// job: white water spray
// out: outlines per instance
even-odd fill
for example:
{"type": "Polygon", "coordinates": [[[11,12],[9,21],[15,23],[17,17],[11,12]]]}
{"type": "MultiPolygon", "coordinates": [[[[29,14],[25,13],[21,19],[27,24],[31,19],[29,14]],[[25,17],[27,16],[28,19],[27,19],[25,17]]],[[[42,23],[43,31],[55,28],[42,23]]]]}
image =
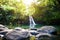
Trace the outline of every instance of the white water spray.
{"type": "Polygon", "coordinates": [[[29,16],[29,20],[30,24],[29,28],[35,28],[36,22],[35,24],[34,20],[32,16],[29,16]]]}

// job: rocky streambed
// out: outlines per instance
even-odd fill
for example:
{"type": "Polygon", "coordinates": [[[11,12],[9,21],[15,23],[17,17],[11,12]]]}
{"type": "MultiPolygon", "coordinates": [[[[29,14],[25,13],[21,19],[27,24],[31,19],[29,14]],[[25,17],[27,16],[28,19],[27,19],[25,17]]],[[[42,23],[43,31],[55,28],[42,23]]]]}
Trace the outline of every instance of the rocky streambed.
{"type": "Polygon", "coordinates": [[[2,25],[0,25],[0,40],[60,40],[58,36],[57,35],[57,31],[55,27],[51,26],[44,26],[40,28],[36,29],[37,28],[27,29],[23,29],[19,27],[17,27],[14,29],[9,29],[6,27],[2,25]]]}

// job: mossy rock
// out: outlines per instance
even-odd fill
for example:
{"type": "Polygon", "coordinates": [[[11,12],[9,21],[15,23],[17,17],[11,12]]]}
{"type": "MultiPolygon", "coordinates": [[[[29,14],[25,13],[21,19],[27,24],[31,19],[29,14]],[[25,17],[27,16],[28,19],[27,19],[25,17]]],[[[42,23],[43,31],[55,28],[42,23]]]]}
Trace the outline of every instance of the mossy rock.
{"type": "Polygon", "coordinates": [[[31,40],[35,40],[35,36],[31,36],[30,39],[31,40]]]}

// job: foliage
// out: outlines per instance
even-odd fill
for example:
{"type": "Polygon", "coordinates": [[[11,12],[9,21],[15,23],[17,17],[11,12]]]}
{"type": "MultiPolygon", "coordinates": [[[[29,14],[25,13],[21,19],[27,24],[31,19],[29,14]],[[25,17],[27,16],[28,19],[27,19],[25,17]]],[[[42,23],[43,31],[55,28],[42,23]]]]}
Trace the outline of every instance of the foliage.
{"type": "Polygon", "coordinates": [[[33,15],[35,18],[36,21],[38,21],[41,24],[41,23],[44,23],[44,24],[58,24],[58,22],[60,22],[60,21],[57,20],[60,20],[60,16],[59,15],[60,14],[60,9],[59,9],[60,7],[59,4],[57,0],[42,0],[41,3],[38,6],[34,6],[36,8],[35,14],[33,15]],[[40,6],[39,6],[40,5],[40,6]],[[37,16],[38,15],[38,16],[37,16]],[[36,17],[35,16],[36,16],[36,17]],[[53,20],[53,21],[52,21],[53,20]],[[56,21],[56,22],[55,22],[56,21]]]}
{"type": "Polygon", "coordinates": [[[58,0],[37,0],[37,2],[35,3],[33,2],[27,9],[27,6],[22,2],[25,0],[0,0],[0,23],[5,24],[14,24],[12,25],[19,24],[28,24],[29,21],[28,16],[31,15],[32,15],[36,22],[36,23],[43,24],[58,24],[59,21],[60,23],[59,19],[60,21],[60,1],[58,0]]]}

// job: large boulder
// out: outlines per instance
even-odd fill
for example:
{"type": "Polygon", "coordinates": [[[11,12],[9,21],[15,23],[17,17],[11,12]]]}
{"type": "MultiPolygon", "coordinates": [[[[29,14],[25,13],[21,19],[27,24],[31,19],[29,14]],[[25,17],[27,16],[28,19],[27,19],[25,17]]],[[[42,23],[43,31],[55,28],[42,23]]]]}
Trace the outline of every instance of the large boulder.
{"type": "Polygon", "coordinates": [[[36,36],[38,34],[40,33],[38,33],[36,28],[31,28],[33,29],[29,29],[29,33],[32,34],[29,36],[34,36],[32,35],[36,36]]]}
{"type": "Polygon", "coordinates": [[[14,28],[14,30],[21,31],[25,31],[27,30],[20,28],[22,27],[18,27],[14,28]]]}
{"type": "Polygon", "coordinates": [[[55,35],[57,34],[57,31],[55,27],[51,26],[42,26],[39,30],[38,28],[38,32],[43,32],[55,35]]]}
{"type": "Polygon", "coordinates": [[[4,35],[8,32],[8,28],[3,25],[0,24],[0,34],[4,35]]]}
{"type": "Polygon", "coordinates": [[[14,30],[12,31],[11,32],[6,34],[5,39],[8,40],[28,40],[29,38],[29,32],[26,31],[14,30]]]}
{"type": "Polygon", "coordinates": [[[9,29],[3,25],[0,24],[0,31],[2,31],[6,29],[9,29]]]}
{"type": "Polygon", "coordinates": [[[36,36],[36,40],[52,40],[52,35],[47,33],[41,33],[37,35],[36,36]]]}
{"type": "Polygon", "coordinates": [[[0,24],[0,39],[3,39],[4,37],[8,32],[8,28],[3,25],[0,24]]]}
{"type": "Polygon", "coordinates": [[[31,35],[29,36],[33,36],[34,35],[35,36],[40,33],[38,33],[38,32],[34,30],[30,30],[29,32],[31,35]]]}

